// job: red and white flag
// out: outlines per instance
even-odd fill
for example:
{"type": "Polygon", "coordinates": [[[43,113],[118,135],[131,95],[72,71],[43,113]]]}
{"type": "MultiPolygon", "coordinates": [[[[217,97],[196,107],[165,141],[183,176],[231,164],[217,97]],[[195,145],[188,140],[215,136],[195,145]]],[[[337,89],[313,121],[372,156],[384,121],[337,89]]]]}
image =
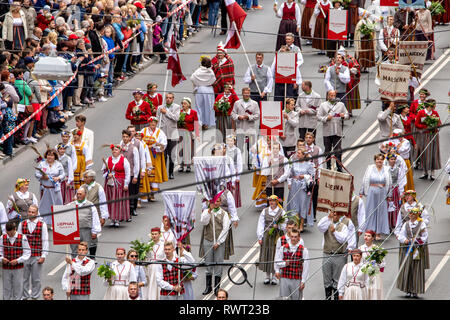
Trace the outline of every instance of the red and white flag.
{"type": "Polygon", "coordinates": [[[178,54],[177,53],[176,43],[175,38],[173,32],[173,28],[171,34],[169,38],[171,39],[169,50],[169,54],[168,63],[167,69],[172,71],[172,78],[171,82],[173,88],[174,87],[186,79],[182,73],[181,66],[178,54]]]}
{"type": "Polygon", "coordinates": [[[247,15],[245,11],[241,7],[235,0],[225,0],[226,7],[230,22],[230,28],[229,28],[225,45],[225,48],[232,48],[236,49],[240,47],[240,43],[238,35],[236,31],[240,33],[245,19],[247,15]]]}

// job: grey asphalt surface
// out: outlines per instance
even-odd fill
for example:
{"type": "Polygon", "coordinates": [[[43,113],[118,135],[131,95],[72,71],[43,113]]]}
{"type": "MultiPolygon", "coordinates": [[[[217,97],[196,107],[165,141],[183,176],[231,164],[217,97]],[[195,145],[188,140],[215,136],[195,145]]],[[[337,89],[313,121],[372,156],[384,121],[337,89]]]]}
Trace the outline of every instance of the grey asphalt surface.
{"type": "MultiPolygon", "coordinates": [[[[103,103],[97,103],[95,108],[82,111],[88,118],[86,126],[95,131],[94,168],[97,172],[97,180],[103,184],[100,173],[102,157],[110,156],[109,150],[99,146],[121,141],[121,130],[130,123],[125,118],[126,107],[132,99],[131,91],[137,87],[144,88],[148,82],[156,82],[162,92],[167,64],[154,63],[114,91],[114,97],[103,103]]],[[[120,229],[110,229],[107,222],[99,239],[98,260],[101,264],[107,257],[114,258],[115,247],[129,248],[130,241],[137,239],[146,240],[151,227],[160,225],[164,207],[161,196],[157,195],[157,202],[143,205],[132,222],[122,223],[120,229]]],[[[245,262],[251,261],[259,251],[259,247],[247,254],[256,242],[256,225],[260,210],[255,209],[252,200],[251,175],[243,175],[241,179],[243,206],[238,211],[240,218],[239,226],[234,231],[235,254],[230,261],[239,261],[247,255],[245,262]]],[[[248,31],[243,34],[246,50],[274,50],[276,37],[272,35],[252,33],[250,31],[277,33],[279,20],[274,15],[271,1],[263,0],[264,10],[249,12],[244,26],[248,31]]],[[[445,204],[445,195],[442,189],[448,178],[443,172],[420,201],[426,204],[432,203],[434,214],[429,230],[429,242],[450,240],[448,229],[450,222],[449,208],[445,204]]],[[[38,183],[34,177],[34,151],[27,150],[5,165],[0,165],[0,199],[5,205],[7,196],[11,193],[17,177],[31,177],[30,190],[38,194],[38,183]]],[[[212,36],[210,29],[203,29],[179,48],[182,69],[187,79],[199,65],[200,52],[207,52],[212,57],[219,41],[225,41],[225,36],[212,36]]],[[[254,290],[246,284],[239,286],[233,285],[228,289],[232,300],[250,299],[272,300],[279,296],[279,286],[267,286],[262,284],[265,275],[258,270],[255,277],[255,266],[248,266],[248,281],[252,283],[254,290]]],[[[376,120],[376,115],[381,108],[381,103],[376,101],[367,106],[362,100],[362,109],[353,112],[354,117],[345,122],[343,148],[352,145],[376,120]]],[[[64,259],[65,247],[51,245],[49,250],[58,251],[50,253],[44,265],[42,275],[42,287],[49,285],[55,289],[55,299],[66,299],[60,283],[64,268],[60,268],[54,275],[49,275],[64,259]]],[[[314,90],[324,96],[323,75],[317,72],[319,65],[327,64],[328,58],[313,53],[311,47],[304,45],[302,73],[303,79],[312,81],[314,90]]],[[[448,62],[426,85],[435,99],[446,104],[439,104],[437,108],[443,122],[449,114],[447,110],[450,66],[448,62]]],[[[355,188],[359,190],[365,169],[377,151],[377,145],[364,148],[350,163],[344,163],[354,176],[355,188]]],[[[304,296],[307,300],[324,298],[321,267],[321,259],[313,259],[310,264],[310,277],[307,281],[304,296]]],[[[422,299],[448,299],[450,291],[448,280],[450,268],[448,262],[437,275],[422,299]]],[[[321,257],[322,236],[315,227],[306,229],[302,236],[312,258],[321,257]]],[[[247,63],[241,49],[228,51],[235,63],[236,91],[239,95],[244,84],[242,78],[247,68],[247,63]]],[[[387,257],[387,264],[383,277],[385,293],[389,290],[398,270],[398,250],[391,250],[387,257]]],[[[364,74],[360,86],[361,99],[378,99],[377,88],[374,83],[375,70],[371,70],[370,74],[364,74]]],[[[430,246],[431,269],[426,272],[427,280],[450,248],[449,242],[430,246]]],[[[450,131],[448,127],[440,131],[441,161],[443,167],[450,155],[449,141],[450,131]]],[[[161,185],[163,189],[195,182],[193,173],[179,173],[175,171],[175,179],[161,185]]],[[[213,130],[203,131],[202,142],[195,146],[202,148],[197,155],[209,155],[215,136],[213,130]]],[[[188,80],[175,88],[167,87],[175,93],[175,102],[179,103],[184,96],[192,97],[193,103],[192,83],[188,80]]],[[[91,299],[102,299],[107,290],[101,279],[95,274],[91,279],[92,290],[91,299]]],[[[201,293],[204,288],[204,271],[200,267],[198,279],[193,282],[196,299],[203,299],[201,293]]],[[[201,227],[199,223],[190,236],[194,255],[197,260],[201,227]]],[[[415,183],[419,199],[432,182],[416,179],[423,173],[415,171],[415,183]]],[[[445,51],[447,33],[437,33],[437,58],[445,51]]],[[[392,236],[382,245],[387,248],[399,246],[396,239],[392,236]]],[[[388,299],[403,299],[403,293],[394,288],[388,299]]],[[[59,135],[50,135],[45,138],[52,146],[59,142],[59,135]]],[[[264,62],[269,66],[272,62],[274,53],[266,53],[264,62]]],[[[199,195],[196,204],[197,222],[200,217],[201,199],[199,195]]],[[[380,138],[372,134],[378,126],[374,126],[372,131],[361,141],[366,143],[369,137],[380,138]]],[[[319,125],[317,144],[323,148],[321,129],[319,125]]],[[[230,282],[226,278],[227,268],[224,268],[223,287],[227,287],[230,282]]],[[[40,151],[45,149],[45,143],[41,141],[36,145],[40,151]]],[[[440,66],[427,63],[425,68],[437,68],[440,66]]],[[[75,127],[74,120],[70,120],[69,128],[75,127]]],[[[450,28],[444,25],[436,30],[444,30],[450,28]]],[[[250,54],[250,61],[254,63],[254,54],[250,54]]],[[[318,221],[324,214],[318,212],[318,221]]],[[[194,186],[185,190],[195,190],[194,186]]]]}

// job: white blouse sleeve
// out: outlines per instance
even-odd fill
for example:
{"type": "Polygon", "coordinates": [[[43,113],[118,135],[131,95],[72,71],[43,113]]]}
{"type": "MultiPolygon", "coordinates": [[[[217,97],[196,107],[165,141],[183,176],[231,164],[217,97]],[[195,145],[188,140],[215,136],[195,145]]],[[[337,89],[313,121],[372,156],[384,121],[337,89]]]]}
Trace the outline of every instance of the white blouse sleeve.
{"type": "Polygon", "coordinates": [[[130,182],[130,166],[129,162],[125,157],[124,159],[124,163],[125,177],[124,186],[128,186],[130,182]]]}

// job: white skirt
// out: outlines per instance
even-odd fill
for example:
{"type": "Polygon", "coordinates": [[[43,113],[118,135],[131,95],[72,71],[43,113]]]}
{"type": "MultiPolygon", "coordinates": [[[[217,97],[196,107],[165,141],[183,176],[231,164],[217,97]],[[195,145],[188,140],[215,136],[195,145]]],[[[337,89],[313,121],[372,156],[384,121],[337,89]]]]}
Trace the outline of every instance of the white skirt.
{"type": "Polygon", "coordinates": [[[367,288],[367,299],[370,300],[382,300],[384,299],[383,286],[383,282],[381,276],[381,274],[379,273],[369,279],[369,285],[367,288]]]}
{"type": "Polygon", "coordinates": [[[143,290],[143,299],[146,300],[160,300],[160,289],[158,286],[156,279],[156,270],[157,264],[152,264],[147,267],[148,272],[147,279],[148,277],[148,282],[147,286],[142,288],[143,290]]]}
{"type": "Polygon", "coordinates": [[[119,285],[112,285],[114,286],[109,286],[107,290],[103,300],[128,300],[129,295],[128,294],[128,288],[127,286],[119,285]]]}
{"type": "Polygon", "coordinates": [[[346,287],[343,298],[345,300],[366,300],[366,299],[367,293],[366,295],[367,288],[360,288],[360,286],[355,285],[351,285],[348,287],[346,287]]]}

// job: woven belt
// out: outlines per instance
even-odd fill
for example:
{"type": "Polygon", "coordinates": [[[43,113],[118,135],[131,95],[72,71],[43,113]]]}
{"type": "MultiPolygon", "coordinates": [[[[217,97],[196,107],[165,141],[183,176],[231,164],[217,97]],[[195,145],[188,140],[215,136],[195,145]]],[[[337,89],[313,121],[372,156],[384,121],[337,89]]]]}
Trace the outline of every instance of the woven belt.
{"type": "Polygon", "coordinates": [[[55,188],[54,186],[44,186],[43,184],[43,187],[48,189],[55,188]]]}
{"type": "Polygon", "coordinates": [[[385,187],[385,185],[383,184],[370,184],[370,186],[377,187],[385,187]]]}

